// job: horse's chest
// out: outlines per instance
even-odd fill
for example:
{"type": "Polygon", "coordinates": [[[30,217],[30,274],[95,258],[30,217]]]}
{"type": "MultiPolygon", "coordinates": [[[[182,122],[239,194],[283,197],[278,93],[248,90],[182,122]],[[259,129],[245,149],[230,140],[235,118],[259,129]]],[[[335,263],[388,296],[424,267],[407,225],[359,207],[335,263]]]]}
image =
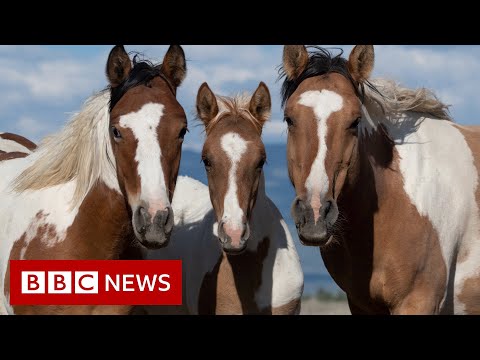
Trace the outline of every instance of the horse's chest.
{"type": "Polygon", "coordinates": [[[227,256],[223,252],[213,270],[206,275],[203,280],[200,291],[199,302],[199,314],[254,314],[267,313],[271,311],[271,307],[260,309],[257,303],[257,295],[262,285],[262,276],[265,259],[268,248],[268,243],[263,241],[264,246],[260,245],[257,252],[246,252],[240,255],[232,256],[227,256]]]}

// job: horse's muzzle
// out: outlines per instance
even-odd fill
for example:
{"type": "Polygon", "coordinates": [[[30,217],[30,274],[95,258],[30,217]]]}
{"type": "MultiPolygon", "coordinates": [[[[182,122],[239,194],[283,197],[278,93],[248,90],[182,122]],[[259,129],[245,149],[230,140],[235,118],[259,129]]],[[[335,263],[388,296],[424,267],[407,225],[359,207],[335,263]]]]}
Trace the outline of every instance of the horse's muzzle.
{"type": "Polygon", "coordinates": [[[292,204],[291,213],[294,220],[301,243],[307,246],[323,246],[327,244],[331,238],[332,234],[331,230],[338,217],[338,208],[335,200],[326,201],[319,211],[319,217],[315,220],[313,208],[308,203],[297,197],[292,204]]]}
{"type": "Polygon", "coordinates": [[[248,222],[243,223],[241,227],[233,227],[226,223],[220,220],[218,227],[218,237],[222,247],[225,253],[229,255],[236,255],[242,253],[246,248],[248,240],[250,235],[250,230],[248,222]]]}
{"type": "Polygon", "coordinates": [[[164,247],[168,244],[174,223],[174,216],[172,208],[169,206],[164,210],[158,211],[152,221],[151,216],[145,208],[141,206],[134,210],[133,221],[133,227],[138,240],[142,245],[149,249],[156,249],[164,247]]]}

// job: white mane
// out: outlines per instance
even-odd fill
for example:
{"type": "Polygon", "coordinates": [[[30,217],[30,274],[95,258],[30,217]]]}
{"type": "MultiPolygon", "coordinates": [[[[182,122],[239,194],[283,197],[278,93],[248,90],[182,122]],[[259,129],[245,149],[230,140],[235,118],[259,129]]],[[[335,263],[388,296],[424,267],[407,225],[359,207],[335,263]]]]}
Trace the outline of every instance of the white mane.
{"type": "Polygon", "coordinates": [[[108,90],[104,90],[95,94],[86,100],[80,112],[76,113],[59,133],[46,137],[32,155],[34,159],[32,164],[21,173],[14,181],[14,189],[19,192],[29,190],[37,190],[65,183],[75,179],[76,186],[71,205],[79,204],[98,180],[102,180],[108,185],[118,188],[118,181],[116,177],[116,169],[111,145],[109,137],[109,106],[110,94],[108,90]]]}
{"type": "Polygon", "coordinates": [[[391,80],[383,79],[376,79],[369,81],[378,92],[365,85],[365,96],[364,115],[368,123],[375,129],[379,123],[390,122],[385,125],[395,125],[404,112],[413,112],[420,113],[432,118],[453,121],[448,110],[449,106],[440,101],[435,94],[431,90],[424,88],[414,89],[406,88],[391,80]]]}

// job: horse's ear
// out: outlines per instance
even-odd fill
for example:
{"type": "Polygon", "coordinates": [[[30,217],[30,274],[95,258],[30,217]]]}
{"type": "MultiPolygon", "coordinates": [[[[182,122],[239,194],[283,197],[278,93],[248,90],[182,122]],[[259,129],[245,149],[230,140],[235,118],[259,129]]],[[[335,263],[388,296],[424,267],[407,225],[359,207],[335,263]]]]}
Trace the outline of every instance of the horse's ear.
{"type": "Polygon", "coordinates": [[[216,98],[214,94],[205,81],[200,87],[197,96],[196,103],[197,113],[199,118],[201,119],[206,127],[210,121],[215,118],[219,110],[216,98]]]}
{"type": "Polygon", "coordinates": [[[168,50],[164,57],[163,62],[161,66],[161,70],[170,80],[174,87],[180,86],[184,79],[186,75],[187,70],[186,65],[185,55],[183,50],[181,46],[177,45],[171,45],[168,50]]]}
{"type": "Polygon", "coordinates": [[[116,45],[110,52],[107,62],[106,69],[106,74],[111,86],[112,87],[116,87],[122,83],[128,76],[132,68],[132,64],[130,59],[127,53],[122,45],[116,45]]]}
{"type": "Polygon", "coordinates": [[[349,56],[348,63],[348,69],[353,79],[360,83],[361,83],[369,78],[372,72],[374,65],[374,49],[373,45],[356,45],[352,50],[349,56]]]}
{"type": "Polygon", "coordinates": [[[283,51],[283,68],[285,72],[286,76],[288,80],[293,80],[297,78],[305,69],[307,65],[309,60],[308,53],[304,45],[285,45],[283,51]]]}
{"type": "Polygon", "coordinates": [[[270,116],[271,110],[271,98],[269,90],[267,86],[264,82],[260,82],[258,87],[252,96],[249,107],[250,112],[255,118],[259,120],[262,125],[267,121],[270,116]]]}

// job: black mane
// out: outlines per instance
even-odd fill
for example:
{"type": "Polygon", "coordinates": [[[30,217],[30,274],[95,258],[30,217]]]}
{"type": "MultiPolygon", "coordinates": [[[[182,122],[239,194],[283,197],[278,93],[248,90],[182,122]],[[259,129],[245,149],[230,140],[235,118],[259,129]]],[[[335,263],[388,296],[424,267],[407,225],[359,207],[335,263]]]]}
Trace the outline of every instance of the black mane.
{"type": "Polygon", "coordinates": [[[290,80],[288,79],[282,65],[280,68],[280,75],[279,79],[285,78],[281,89],[282,107],[284,107],[288,99],[305,79],[330,73],[338,73],[344,76],[351,81],[354,86],[357,95],[361,98],[358,90],[358,86],[353,79],[350,74],[347,67],[347,60],[341,56],[343,55],[343,49],[338,49],[340,50],[339,54],[334,55],[327,49],[316,46],[308,46],[307,49],[316,49],[309,52],[309,60],[306,68],[296,79],[290,80]]]}
{"type": "MultiPolygon", "coordinates": [[[[145,60],[137,61],[137,55],[135,55],[133,59],[133,67],[128,76],[121,84],[114,88],[110,88],[111,97],[110,98],[109,110],[111,111],[114,107],[127,91],[139,85],[147,85],[154,77],[159,76],[165,79],[165,77],[161,74],[160,67],[161,64],[156,65],[149,61],[145,60]]],[[[167,84],[171,87],[170,83],[167,84]]]]}

